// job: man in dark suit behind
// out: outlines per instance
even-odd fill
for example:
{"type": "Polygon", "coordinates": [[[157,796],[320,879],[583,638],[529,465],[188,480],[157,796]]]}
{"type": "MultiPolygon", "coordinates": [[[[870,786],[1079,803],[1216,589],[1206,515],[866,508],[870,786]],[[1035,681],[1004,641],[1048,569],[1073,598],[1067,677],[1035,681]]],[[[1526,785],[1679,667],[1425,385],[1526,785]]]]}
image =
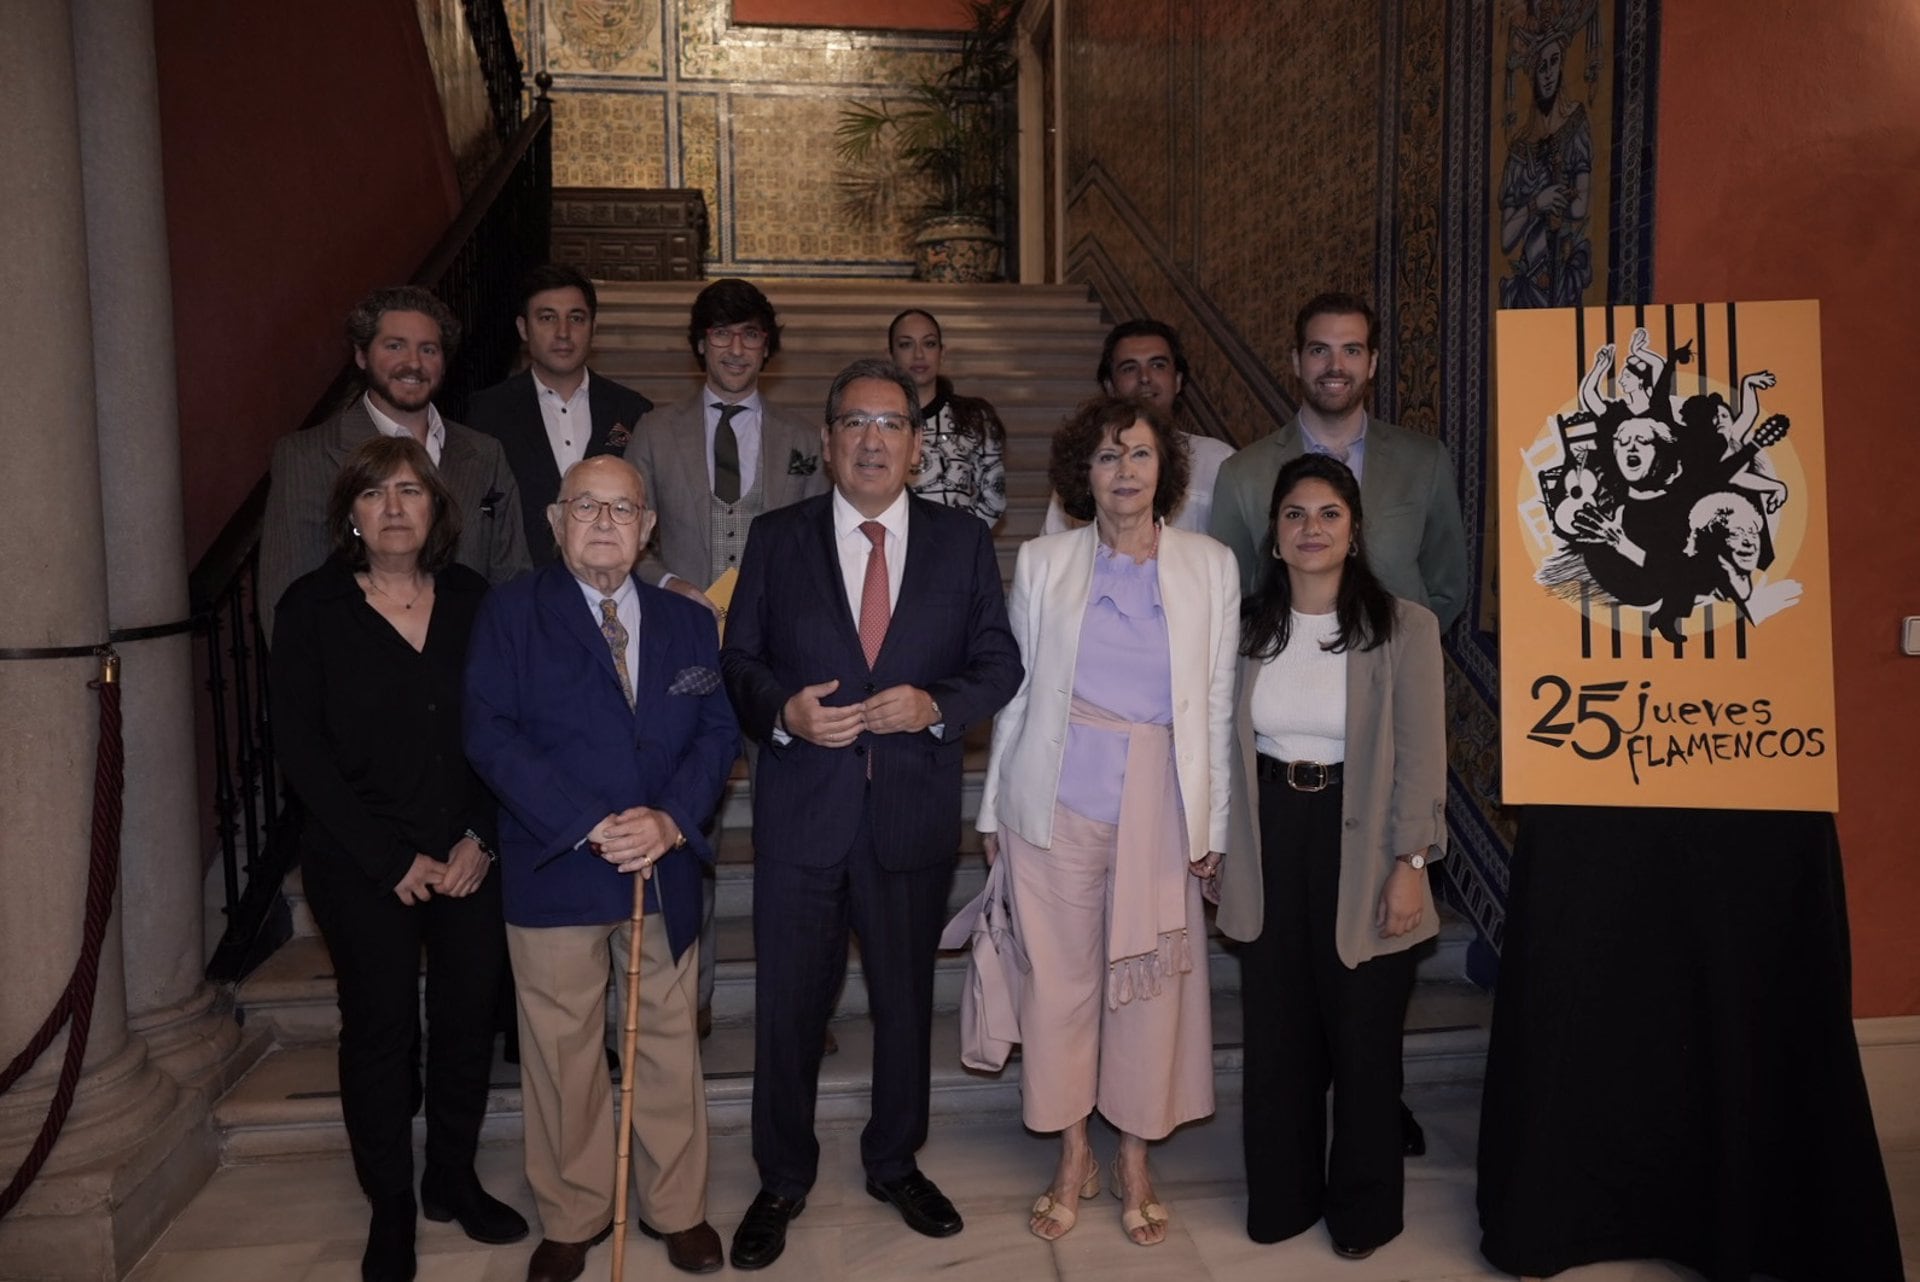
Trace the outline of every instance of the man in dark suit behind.
{"type": "Polygon", "coordinates": [[[753,1150],[762,1186],[732,1240],[731,1263],[741,1269],[761,1268],[776,1259],[817,1175],[819,1145],[812,1129],[824,1030],[846,966],[849,928],[859,937],[874,1029],[872,1112],[860,1144],[870,1195],[894,1204],[911,1228],[934,1237],[959,1232],[962,1218],[914,1160],[927,1135],[933,963],[959,840],[963,736],[1010,700],[1023,674],[987,529],[971,516],[906,494],[908,466],[918,453],[923,426],[913,385],[886,360],[849,365],[831,385],[822,440],[835,483],[832,491],[759,516],[752,526],[728,620],[721,667],[745,732],[762,745],[754,787],[756,1002],[753,1150]]]}
{"type": "Polygon", "coordinates": [[[624,455],[644,414],[654,407],[644,395],[588,369],[597,317],[597,293],[591,281],[572,267],[547,263],[530,270],[519,285],[515,323],[527,349],[529,368],[471,397],[467,416],[471,426],[499,441],[517,482],[529,556],[536,567],[553,561],[556,549],[545,511],[557,494],[562,474],[581,459],[604,454],[624,455]]]}
{"type": "Polygon", "coordinates": [[[271,481],[262,527],[259,572],[259,604],[262,622],[271,640],[274,606],[292,581],[319,567],[329,554],[329,535],[325,518],[327,496],[345,460],[359,444],[378,435],[411,435],[424,446],[459,507],[462,529],[454,558],[498,585],[529,566],[516,482],[496,441],[441,416],[432,403],[460,334],[457,320],[439,299],[423,287],[405,286],[374,290],[348,315],[346,332],[356,362],[363,373],[365,389],[324,422],[279,439],[272,452],[271,481]]]}

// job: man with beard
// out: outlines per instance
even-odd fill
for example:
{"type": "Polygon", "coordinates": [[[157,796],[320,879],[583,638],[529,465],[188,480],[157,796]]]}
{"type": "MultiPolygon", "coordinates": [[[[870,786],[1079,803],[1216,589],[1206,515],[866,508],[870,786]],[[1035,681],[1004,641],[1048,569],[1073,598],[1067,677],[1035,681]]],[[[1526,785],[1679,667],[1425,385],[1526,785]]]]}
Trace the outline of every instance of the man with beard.
{"type": "MultiPolygon", "coordinates": [[[[1095,379],[1108,395],[1138,399],[1152,405],[1179,428],[1189,448],[1190,469],[1187,493],[1166,521],[1176,527],[1198,533],[1208,533],[1217,473],[1234,451],[1227,442],[1185,430],[1177,407],[1189,371],[1176,328],[1158,320],[1139,318],[1114,326],[1106,337],[1095,379]]],[[[1081,524],[1067,516],[1057,494],[1053,495],[1040,533],[1057,533],[1081,524]]]]}
{"type": "Polygon", "coordinates": [[[1293,367],[1302,384],[1303,398],[1296,418],[1236,453],[1220,467],[1209,532],[1234,551],[1241,570],[1243,593],[1252,594],[1263,572],[1273,484],[1283,463],[1307,451],[1328,454],[1345,462],[1359,480],[1367,525],[1364,541],[1373,570],[1390,592],[1433,610],[1444,632],[1465,608],[1469,583],[1464,531],[1451,458],[1444,444],[1432,437],[1369,417],[1365,399],[1377,365],[1377,320],[1367,302],[1348,293],[1324,293],[1310,300],[1297,315],[1293,367]]]}
{"type": "MultiPolygon", "coordinates": [[[[1304,395],[1297,415],[1272,433],[1235,453],[1220,469],[1209,532],[1233,551],[1241,569],[1243,595],[1252,595],[1271,561],[1268,552],[1273,485],[1283,464],[1307,451],[1327,454],[1345,463],[1359,481],[1366,526],[1362,536],[1371,568],[1390,593],[1431,608],[1444,632],[1464,610],[1469,584],[1464,531],[1450,453],[1438,439],[1370,418],[1364,402],[1377,365],[1377,320],[1370,306],[1355,295],[1333,292],[1315,296],[1298,312],[1292,361],[1304,395]]],[[[1403,1149],[1410,1157],[1425,1154],[1424,1130],[1402,1103],[1403,1149]]]]}
{"type": "Polygon", "coordinates": [[[315,427],[283,437],[273,448],[270,487],[262,528],[259,579],[259,609],[270,640],[275,603],[293,580],[319,567],[328,555],[327,495],[344,461],[360,443],[378,434],[394,437],[410,435],[424,446],[457,503],[461,531],[454,558],[497,585],[530,568],[516,486],[500,445],[490,437],[444,419],[430,401],[444,378],[447,361],[459,338],[458,323],[442,302],[426,289],[408,286],[376,289],[350,312],[345,330],[365,383],[365,391],[315,427]]]}

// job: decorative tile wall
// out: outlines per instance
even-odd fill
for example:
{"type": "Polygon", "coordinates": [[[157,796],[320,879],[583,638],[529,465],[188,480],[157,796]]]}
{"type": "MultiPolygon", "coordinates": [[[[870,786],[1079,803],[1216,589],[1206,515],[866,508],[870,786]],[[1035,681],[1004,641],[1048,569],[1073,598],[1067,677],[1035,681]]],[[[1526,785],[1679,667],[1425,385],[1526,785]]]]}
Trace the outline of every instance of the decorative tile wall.
{"type": "Polygon", "coordinates": [[[554,77],[554,181],[560,186],[699,187],[707,196],[712,227],[708,274],[905,276],[912,270],[906,222],[875,229],[861,226],[839,208],[832,143],[837,110],[849,98],[900,95],[911,79],[938,65],[958,44],[954,35],[742,26],[732,22],[730,0],[507,0],[510,17],[529,76],[544,69],[554,77]]]}
{"type": "MultiPolygon", "coordinates": [[[[1151,314],[1180,327],[1192,368],[1189,405],[1202,428],[1244,443],[1293,414],[1292,315],[1322,288],[1348,289],[1373,298],[1384,325],[1374,403],[1382,417],[1442,437],[1456,460],[1475,570],[1492,560],[1486,496],[1490,318],[1511,259],[1502,252],[1500,184],[1516,138],[1525,138],[1543,53],[1556,44],[1564,60],[1563,78],[1592,117],[1596,157],[1587,218],[1595,290],[1612,302],[1643,301],[1650,286],[1651,135],[1654,8],[1651,0],[1539,0],[1523,9],[1489,0],[1379,0],[1373,5],[1323,6],[1300,0],[1066,0],[1064,63],[1068,277],[1090,283],[1116,318],[1151,314]]],[[[1447,636],[1451,817],[1456,857],[1444,862],[1451,898],[1474,920],[1487,946],[1476,953],[1485,978],[1501,937],[1514,818],[1498,804],[1496,653],[1490,597],[1447,636]]]]}

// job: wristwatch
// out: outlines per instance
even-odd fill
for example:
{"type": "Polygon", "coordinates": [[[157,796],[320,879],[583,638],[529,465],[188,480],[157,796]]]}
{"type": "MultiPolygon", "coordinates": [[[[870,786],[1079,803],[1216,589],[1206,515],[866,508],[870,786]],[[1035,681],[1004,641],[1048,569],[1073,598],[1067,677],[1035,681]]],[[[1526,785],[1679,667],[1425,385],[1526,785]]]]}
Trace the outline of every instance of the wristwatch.
{"type": "Polygon", "coordinates": [[[1414,853],[1410,854],[1403,854],[1396,857],[1398,861],[1405,863],[1415,870],[1421,870],[1427,865],[1428,861],[1424,853],[1414,853]]]}
{"type": "Polygon", "coordinates": [[[929,703],[931,711],[931,719],[928,727],[944,724],[944,718],[936,700],[929,696],[929,703]]]}
{"type": "Polygon", "coordinates": [[[490,863],[498,863],[498,855],[484,839],[473,829],[469,827],[463,834],[465,838],[473,841],[480,850],[488,859],[490,863]]]}

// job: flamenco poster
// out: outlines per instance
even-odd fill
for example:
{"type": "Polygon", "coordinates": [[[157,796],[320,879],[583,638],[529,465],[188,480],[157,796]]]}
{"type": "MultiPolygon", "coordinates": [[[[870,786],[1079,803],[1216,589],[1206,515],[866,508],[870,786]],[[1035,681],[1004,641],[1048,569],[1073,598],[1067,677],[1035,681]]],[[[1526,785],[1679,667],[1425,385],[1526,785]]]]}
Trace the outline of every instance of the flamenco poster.
{"type": "Polygon", "coordinates": [[[1503,506],[1499,565],[1503,801],[1528,803],[1834,811],[1838,806],[1818,303],[1803,301],[1504,311],[1496,315],[1499,492],[1503,506]]]}

